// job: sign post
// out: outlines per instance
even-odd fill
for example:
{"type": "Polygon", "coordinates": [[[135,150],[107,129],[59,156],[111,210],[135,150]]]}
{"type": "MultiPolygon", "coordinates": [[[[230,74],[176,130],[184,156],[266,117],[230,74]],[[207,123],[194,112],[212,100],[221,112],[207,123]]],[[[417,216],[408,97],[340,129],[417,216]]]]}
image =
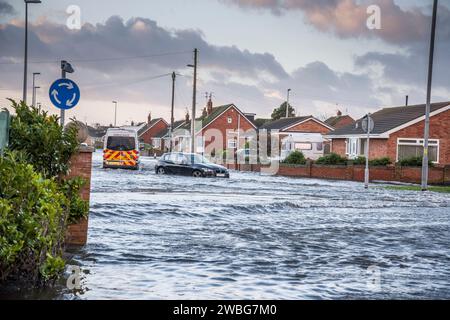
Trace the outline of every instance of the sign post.
{"type": "Polygon", "coordinates": [[[57,80],[50,86],[49,93],[50,100],[52,104],[61,110],[61,126],[64,126],[65,120],[65,110],[71,109],[77,105],[80,99],[80,90],[76,83],[71,80],[66,78],[66,72],[73,72],[73,70],[69,64],[64,66],[62,62],[62,79],[57,80]]]}
{"type": "Polygon", "coordinates": [[[374,129],[374,122],[372,118],[370,113],[368,113],[364,118],[362,121],[362,125],[363,131],[367,133],[366,149],[365,152],[366,157],[365,178],[365,188],[368,189],[369,187],[369,163],[370,143],[370,134],[374,129]]]}

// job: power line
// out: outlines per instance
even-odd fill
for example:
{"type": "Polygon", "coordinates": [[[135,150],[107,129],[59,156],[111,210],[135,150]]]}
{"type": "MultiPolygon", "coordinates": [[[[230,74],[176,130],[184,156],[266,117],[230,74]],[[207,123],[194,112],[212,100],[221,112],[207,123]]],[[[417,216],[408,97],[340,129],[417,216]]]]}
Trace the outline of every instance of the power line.
{"type": "Polygon", "coordinates": [[[153,76],[140,78],[135,80],[129,80],[121,82],[114,82],[103,84],[99,84],[83,86],[86,89],[93,89],[106,87],[113,86],[127,86],[131,85],[148,81],[154,80],[165,77],[169,76],[173,73],[166,73],[168,74],[164,74],[153,76]]]}
{"type": "MultiPolygon", "coordinates": [[[[155,54],[135,56],[112,57],[106,58],[78,59],[66,58],[72,62],[79,62],[83,63],[96,62],[102,62],[117,61],[124,60],[143,59],[156,57],[160,57],[190,53],[192,51],[181,51],[177,52],[171,52],[155,54]]],[[[57,63],[61,60],[57,59],[53,60],[30,61],[27,63],[38,64],[57,63]]],[[[0,65],[8,65],[21,64],[22,62],[20,61],[15,62],[0,62],[0,65]]]]}

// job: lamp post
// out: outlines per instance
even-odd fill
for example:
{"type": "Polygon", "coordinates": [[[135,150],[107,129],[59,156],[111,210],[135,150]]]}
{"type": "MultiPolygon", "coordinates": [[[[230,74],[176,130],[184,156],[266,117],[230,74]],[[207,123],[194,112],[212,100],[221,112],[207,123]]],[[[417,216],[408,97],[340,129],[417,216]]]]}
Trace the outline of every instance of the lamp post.
{"type": "Polygon", "coordinates": [[[428,180],[429,170],[428,166],[429,158],[429,134],[430,120],[431,98],[432,79],[433,69],[434,49],[436,29],[437,12],[438,0],[434,0],[433,9],[430,44],[429,57],[428,73],[427,92],[427,97],[425,114],[424,137],[423,161],[422,164],[422,181],[421,186],[423,191],[426,191],[428,188],[428,180]]]}
{"type": "Polygon", "coordinates": [[[117,125],[117,106],[118,102],[116,101],[112,101],[112,102],[115,106],[115,110],[114,123],[114,127],[118,126],[117,125]]]}
{"type": "MultiPolygon", "coordinates": [[[[35,77],[40,74],[39,72],[35,72],[34,74],[33,72],[33,81],[32,86],[33,84],[32,99],[32,106],[35,107],[36,101],[36,89],[37,89],[35,85],[35,77]]],[[[38,88],[40,88],[39,86],[38,88]]]]}
{"type": "Polygon", "coordinates": [[[291,89],[288,89],[287,92],[286,110],[286,118],[289,118],[289,101],[291,89]]]}
{"type": "Polygon", "coordinates": [[[33,107],[37,106],[36,105],[36,99],[37,93],[37,89],[39,89],[42,87],[38,86],[34,86],[33,89],[33,107]]]}
{"type": "Polygon", "coordinates": [[[27,77],[28,57],[28,4],[37,4],[41,3],[41,0],[24,0],[25,4],[25,39],[24,60],[24,69],[23,90],[23,102],[26,103],[27,97],[27,77]]]}

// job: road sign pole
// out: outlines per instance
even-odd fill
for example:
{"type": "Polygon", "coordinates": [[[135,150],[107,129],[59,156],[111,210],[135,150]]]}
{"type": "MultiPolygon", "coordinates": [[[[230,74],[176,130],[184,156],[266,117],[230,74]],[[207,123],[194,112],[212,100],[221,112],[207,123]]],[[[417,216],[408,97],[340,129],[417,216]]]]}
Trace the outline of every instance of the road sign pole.
{"type": "MultiPolygon", "coordinates": [[[[62,109],[60,111],[60,118],[61,126],[64,127],[65,121],[65,111],[66,110],[62,109]]],[[[66,72],[63,67],[62,69],[61,78],[64,79],[66,79],[66,72]]]]}
{"type": "Polygon", "coordinates": [[[369,165],[370,145],[370,133],[371,129],[370,112],[367,116],[367,124],[368,122],[367,129],[367,134],[366,151],[365,149],[366,157],[365,177],[365,189],[368,189],[369,187],[369,165]]]}

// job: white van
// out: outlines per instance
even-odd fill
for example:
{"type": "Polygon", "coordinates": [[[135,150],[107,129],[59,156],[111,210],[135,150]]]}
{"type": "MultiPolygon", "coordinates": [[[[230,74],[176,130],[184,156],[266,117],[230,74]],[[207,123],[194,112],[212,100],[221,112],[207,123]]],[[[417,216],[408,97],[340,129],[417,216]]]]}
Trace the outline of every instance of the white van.
{"type": "Polygon", "coordinates": [[[107,129],[107,132],[104,138],[103,163],[103,168],[117,168],[138,170],[140,165],[139,143],[137,131],[132,129],[115,128],[107,129]]]}

